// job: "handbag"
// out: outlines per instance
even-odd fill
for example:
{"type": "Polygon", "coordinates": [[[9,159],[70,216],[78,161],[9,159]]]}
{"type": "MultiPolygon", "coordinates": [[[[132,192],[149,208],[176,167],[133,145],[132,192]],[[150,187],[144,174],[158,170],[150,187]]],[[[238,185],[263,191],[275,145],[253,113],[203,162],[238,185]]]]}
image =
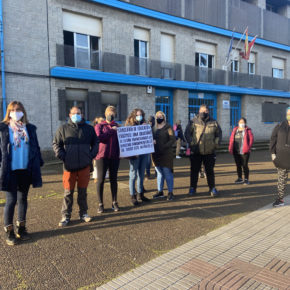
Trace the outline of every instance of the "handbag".
{"type": "Polygon", "coordinates": [[[199,145],[202,137],[206,129],[206,125],[207,127],[206,123],[201,134],[196,144],[192,145],[191,148],[191,154],[199,154],[199,145]]]}

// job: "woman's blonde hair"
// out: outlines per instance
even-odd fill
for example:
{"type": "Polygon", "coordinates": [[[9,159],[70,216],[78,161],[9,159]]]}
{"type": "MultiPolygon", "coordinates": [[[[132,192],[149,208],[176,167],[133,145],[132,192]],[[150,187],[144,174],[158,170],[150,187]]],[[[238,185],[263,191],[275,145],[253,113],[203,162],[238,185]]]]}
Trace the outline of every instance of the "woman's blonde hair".
{"type": "Polygon", "coordinates": [[[164,112],[160,111],[158,111],[157,113],[156,111],[155,118],[156,119],[157,119],[157,115],[161,114],[163,116],[165,123],[166,121],[166,116],[164,112]]]}
{"type": "Polygon", "coordinates": [[[116,115],[117,112],[116,107],[115,107],[111,105],[107,106],[107,107],[105,111],[105,116],[106,116],[110,113],[114,113],[116,115]]]}
{"type": "Polygon", "coordinates": [[[3,120],[4,123],[9,124],[10,120],[10,113],[16,105],[17,106],[21,109],[21,110],[23,113],[23,117],[21,119],[22,122],[26,124],[28,124],[28,121],[26,111],[22,103],[18,101],[11,101],[7,107],[5,118],[3,120]]]}

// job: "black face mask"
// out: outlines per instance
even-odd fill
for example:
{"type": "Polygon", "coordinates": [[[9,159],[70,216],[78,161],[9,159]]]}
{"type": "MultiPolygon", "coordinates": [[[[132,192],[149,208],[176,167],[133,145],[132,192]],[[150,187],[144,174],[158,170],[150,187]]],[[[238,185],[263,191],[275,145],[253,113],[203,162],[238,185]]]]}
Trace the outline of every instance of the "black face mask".
{"type": "Polygon", "coordinates": [[[202,120],[206,120],[208,118],[209,114],[204,112],[200,113],[200,116],[202,120]]]}
{"type": "Polygon", "coordinates": [[[157,123],[159,124],[163,123],[164,119],[162,118],[157,118],[157,123]]]}
{"type": "Polygon", "coordinates": [[[112,122],[114,119],[114,115],[108,115],[106,118],[106,119],[108,122],[112,122]]]}

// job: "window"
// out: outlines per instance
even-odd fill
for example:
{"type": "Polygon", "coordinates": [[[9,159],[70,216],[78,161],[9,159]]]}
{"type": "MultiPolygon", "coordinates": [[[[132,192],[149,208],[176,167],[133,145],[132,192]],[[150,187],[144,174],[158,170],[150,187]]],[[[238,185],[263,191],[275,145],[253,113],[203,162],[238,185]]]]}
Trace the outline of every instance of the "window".
{"type": "Polygon", "coordinates": [[[275,104],[271,102],[266,102],[262,103],[262,122],[280,122],[284,120],[285,120],[285,116],[286,108],[289,106],[286,104],[275,104]]]}
{"type": "Polygon", "coordinates": [[[149,31],[146,29],[135,27],[134,30],[134,46],[135,66],[135,73],[141,75],[148,75],[148,68],[149,48],[149,37],[150,39],[149,31]]]}
{"type": "Polygon", "coordinates": [[[101,66],[100,61],[100,42],[102,34],[102,24],[101,20],[96,18],[71,12],[63,11],[63,25],[64,47],[64,53],[65,65],[69,66],[73,66],[81,68],[85,68],[100,69],[101,66]]]}
{"type": "Polygon", "coordinates": [[[174,67],[173,63],[175,62],[175,37],[172,35],[161,33],[161,52],[160,50],[161,56],[161,77],[164,78],[172,79],[174,76],[174,67]]]}
{"type": "Polygon", "coordinates": [[[85,119],[88,119],[88,106],[87,102],[88,92],[87,90],[77,89],[66,89],[66,116],[68,116],[70,111],[71,107],[75,106],[80,108],[85,119]]]}
{"type": "Polygon", "coordinates": [[[100,38],[83,34],[67,31],[62,32],[64,36],[65,56],[65,65],[78,67],[79,68],[85,68],[100,69],[100,38]]]}
{"type": "Polygon", "coordinates": [[[248,73],[251,74],[255,74],[255,63],[253,63],[249,62],[248,65],[248,73]]]}
{"type": "Polygon", "coordinates": [[[272,70],[272,74],[273,78],[278,78],[283,79],[284,77],[284,70],[282,69],[273,68],[272,70]]]}
{"type": "Polygon", "coordinates": [[[239,72],[239,61],[237,60],[233,60],[231,63],[231,71],[234,72],[239,72]]]}
{"type": "Polygon", "coordinates": [[[196,57],[195,62],[196,66],[201,67],[210,68],[214,68],[214,55],[210,55],[203,53],[196,53],[196,57]]]}
{"type": "Polygon", "coordinates": [[[272,77],[275,78],[284,78],[285,60],[280,58],[274,57],[272,57],[272,77]]]}
{"type": "Polygon", "coordinates": [[[200,105],[204,104],[208,105],[209,109],[210,116],[216,119],[217,108],[216,99],[216,95],[212,94],[202,93],[204,92],[194,93],[190,92],[189,94],[188,105],[189,117],[188,115],[189,120],[192,120],[194,116],[198,114],[200,105]]]}

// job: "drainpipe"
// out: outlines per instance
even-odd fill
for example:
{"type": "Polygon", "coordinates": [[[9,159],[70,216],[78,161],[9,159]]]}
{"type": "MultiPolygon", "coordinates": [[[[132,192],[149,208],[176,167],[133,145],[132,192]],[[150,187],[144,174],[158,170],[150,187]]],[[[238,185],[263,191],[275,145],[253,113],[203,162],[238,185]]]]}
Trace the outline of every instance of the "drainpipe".
{"type": "Polygon", "coordinates": [[[0,36],[1,54],[1,71],[2,89],[2,100],[3,112],[3,116],[5,116],[6,112],[6,90],[5,75],[5,71],[4,52],[4,39],[3,20],[3,14],[2,1],[4,0],[0,0],[0,36]]]}

